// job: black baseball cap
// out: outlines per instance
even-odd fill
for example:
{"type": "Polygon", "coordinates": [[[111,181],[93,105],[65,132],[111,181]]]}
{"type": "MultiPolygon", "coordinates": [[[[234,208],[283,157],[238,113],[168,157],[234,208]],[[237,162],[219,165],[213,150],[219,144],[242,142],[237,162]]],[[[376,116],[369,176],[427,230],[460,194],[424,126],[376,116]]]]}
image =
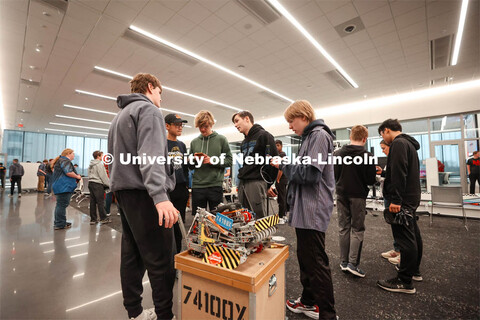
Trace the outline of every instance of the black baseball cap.
{"type": "Polygon", "coordinates": [[[181,117],[179,115],[175,114],[171,113],[173,114],[168,114],[165,118],[165,122],[166,124],[179,123],[186,123],[189,121],[181,119],[181,117]]]}

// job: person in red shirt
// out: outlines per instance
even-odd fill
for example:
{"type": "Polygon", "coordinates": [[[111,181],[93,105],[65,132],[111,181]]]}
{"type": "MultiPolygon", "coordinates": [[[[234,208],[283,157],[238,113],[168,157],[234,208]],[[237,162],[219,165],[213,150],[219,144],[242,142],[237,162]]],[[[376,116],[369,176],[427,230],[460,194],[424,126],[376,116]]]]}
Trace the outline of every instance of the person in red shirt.
{"type": "Polygon", "coordinates": [[[470,194],[475,194],[475,185],[477,181],[480,184],[480,178],[479,180],[480,172],[480,162],[479,155],[480,157],[479,151],[474,151],[473,154],[473,158],[470,158],[467,162],[467,167],[468,175],[470,182],[470,194]]]}

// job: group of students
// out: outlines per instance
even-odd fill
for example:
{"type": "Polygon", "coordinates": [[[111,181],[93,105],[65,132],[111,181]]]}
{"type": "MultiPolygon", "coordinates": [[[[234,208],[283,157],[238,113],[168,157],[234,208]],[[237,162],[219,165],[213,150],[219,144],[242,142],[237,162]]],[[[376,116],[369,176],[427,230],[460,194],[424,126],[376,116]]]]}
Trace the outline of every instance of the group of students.
{"type": "MultiPolygon", "coordinates": [[[[264,175],[272,177],[279,184],[288,184],[287,196],[289,209],[288,224],[295,228],[300,277],[303,288],[301,298],[287,300],[286,305],[289,310],[317,319],[335,319],[336,315],[332,280],[328,257],[325,251],[325,234],[334,208],[334,192],[336,188],[339,219],[342,270],[361,277],[366,275],[359,267],[363,239],[367,186],[375,181],[375,165],[335,166],[318,158],[334,152],[334,135],[324,121],[316,118],[313,108],[308,101],[298,100],[286,108],[284,116],[289,128],[302,138],[298,156],[313,159],[308,163],[270,163],[266,165],[245,164],[239,170],[238,196],[241,204],[256,213],[257,218],[265,216],[268,197],[273,191],[264,175]]],[[[188,197],[188,170],[196,165],[190,164],[173,166],[156,162],[124,163],[114,161],[109,165],[110,179],[106,180],[101,169],[101,153],[94,156],[95,160],[88,169],[95,202],[108,184],[117,197],[123,229],[120,272],[124,305],[130,319],[173,319],[174,254],[181,250],[181,236],[176,223],[179,218],[184,219],[188,197]],[[146,310],[142,308],[142,280],[146,269],[150,280],[155,308],[146,310]],[[92,179],[94,170],[98,170],[99,181],[92,179]]],[[[162,87],[158,79],[150,74],[137,74],[130,82],[132,94],[117,97],[117,104],[120,110],[113,120],[108,134],[108,153],[118,160],[121,154],[173,157],[184,156],[187,151],[185,144],[178,140],[186,121],[176,114],[170,114],[164,117],[160,111],[162,87]]],[[[402,133],[399,121],[388,119],[379,128],[379,132],[390,147],[385,174],[384,196],[390,203],[388,208],[392,213],[407,210],[413,218],[405,225],[392,225],[392,233],[402,256],[396,278],[376,283],[383,289],[395,292],[413,293],[412,278],[418,273],[422,252],[422,242],[414,213],[420,201],[419,169],[417,153],[418,142],[402,133]]],[[[204,110],[195,115],[195,125],[201,134],[190,142],[190,153],[202,161],[201,165],[194,168],[192,190],[192,215],[197,207],[214,209],[223,199],[222,185],[225,168],[232,166],[232,157],[227,139],[212,129],[215,121],[211,112],[204,110]],[[212,156],[222,156],[225,161],[212,163],[212,156]]],[[[253,115],[246,110],[232,115],[232,123],[245,137],[241,145],[242,155],[279,156],[274,137],[254,121],[253,115]]],[[[79,177],[71,163],[74,151],[67,148],[55,162],[53,190],[57,196],[58,218],[55,211],[55,228],[61,229],[70,227],[63,213],[79,177]]],[[[364,126],[354,126],[351,135],[351,143],[335,153],[340,156],[364,154],[368,132],[364,126]]]]}

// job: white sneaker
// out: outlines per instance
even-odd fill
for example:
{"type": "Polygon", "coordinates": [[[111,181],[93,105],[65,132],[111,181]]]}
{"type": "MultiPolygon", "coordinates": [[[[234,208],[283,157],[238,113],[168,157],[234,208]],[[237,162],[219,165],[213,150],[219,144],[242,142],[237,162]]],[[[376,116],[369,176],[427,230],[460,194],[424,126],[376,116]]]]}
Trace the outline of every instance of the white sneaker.
{"type": "Polygon", "coordinates": [[[388,258],[388,260],[391,264],[398,265],[400,264],[400,255],[397,256],[393,258],[388,258]]]}
{"type": "Polygon", "coordinates": [[[400,255],[400,253],[399,253],[394,250],[389,250],[389,251],[381,253],[381,256],[386,259],[393,258],[394,258],[400,255]]]}
{"type": "Polygon", "coordinates": [[[10,194],[7,196],[11,198],[14,196],[10,194]]]}
{"type": "Polygon", "coordinates": [[[156,320],[157,318],[154,308],[149,308],[151,309],[144,309],[141,314],[134,318],[133,317],[129,319],[138,320],[156,320]]]}

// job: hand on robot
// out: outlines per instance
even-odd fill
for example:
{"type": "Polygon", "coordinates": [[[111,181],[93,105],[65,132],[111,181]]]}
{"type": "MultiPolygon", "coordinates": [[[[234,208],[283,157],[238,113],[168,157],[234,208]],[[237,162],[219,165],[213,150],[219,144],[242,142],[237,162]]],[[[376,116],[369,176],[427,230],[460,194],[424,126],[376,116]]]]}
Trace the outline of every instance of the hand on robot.
{"type": "Polygon", "coordinates": [[[158,213],[159,219],[159,226],[162,226],[165,219],[165,221],[164,228],[171,228],[178,220],[178,212],[179,212],[173,205],[170,201],[162,201],[164,202],[160,202],[155,205],[158,213]]]}

